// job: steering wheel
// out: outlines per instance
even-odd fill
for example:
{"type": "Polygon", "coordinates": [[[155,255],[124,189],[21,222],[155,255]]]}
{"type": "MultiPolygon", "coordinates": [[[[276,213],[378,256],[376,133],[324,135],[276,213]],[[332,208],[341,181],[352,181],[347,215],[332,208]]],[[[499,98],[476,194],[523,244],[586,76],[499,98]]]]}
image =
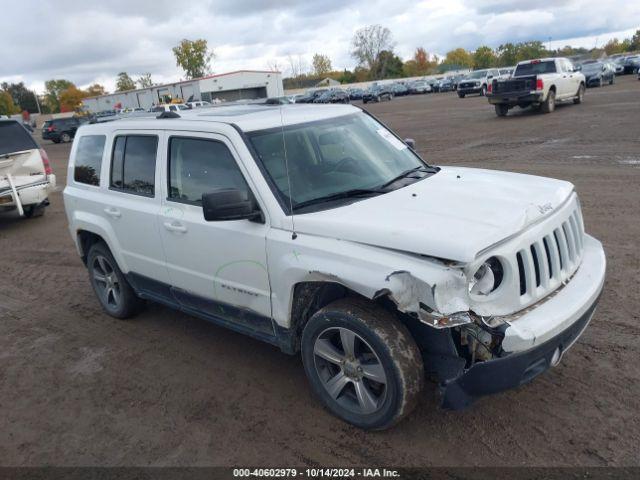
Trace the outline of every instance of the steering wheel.
{"type": "Polygon", "coordinates": [[[343,171],[348,172],[352,172],[357,173],[358,169],[358,162],[354,158],[350,157],[345,157],[336,163],[332,170],[334,172],[343,171]],[[344,166],[348,166],[350,164],[353,166],[350,168],[343,169],[344,166]]]}

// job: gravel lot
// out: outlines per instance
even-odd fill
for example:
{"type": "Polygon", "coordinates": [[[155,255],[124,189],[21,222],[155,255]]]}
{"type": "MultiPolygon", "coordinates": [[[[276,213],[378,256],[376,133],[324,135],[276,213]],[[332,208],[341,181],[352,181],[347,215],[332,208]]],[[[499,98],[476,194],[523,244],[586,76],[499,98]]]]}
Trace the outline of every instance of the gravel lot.
{"type": "MultiPolygon", "coordinates": [[[[588,90],[585,104],[561,106],[550,116],[516,109],[506,118],[497,118],[483,97],[458,98],[455,93],[400,98],[366,107],[403,136],[416,139],[418,149],[430,163],[506,170],[559,178],[573,182],[580,194],[587,231],[603,241],[608,257],[608,278],[600,304],[590,327],[558,366],[525,387],[484,399],[464,412],[439,411],[434,385],[430,383],[416,412],[393,430],[368,434],[343,423],[323,410],[313,398],[298,357],[289,357],[268,345],[154,304],[134,321],[117,321],[102,313],[68,232],[60,191],[51,197],[52,205],[43,218],[22,221],[13,214],[0,214],[0,465],[215,465],[298,466],[394,465],[398,466],[465,465],[560,466],[639,465],[640,453],[639,241],[640,235],[640,85],[635,76],[625,76],[613,86],[588,90]]],[[[44,142],[61,186],[65,183],[69,145],[44,142]]]]}

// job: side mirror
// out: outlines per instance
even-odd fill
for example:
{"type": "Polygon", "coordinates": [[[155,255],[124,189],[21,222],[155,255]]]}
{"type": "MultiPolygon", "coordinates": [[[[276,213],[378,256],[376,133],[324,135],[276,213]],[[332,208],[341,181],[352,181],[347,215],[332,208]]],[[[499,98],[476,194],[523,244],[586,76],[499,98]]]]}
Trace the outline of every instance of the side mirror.
{"type": "Polygon", "coordinates": [[[247,219],[263,221],[263,216],[261,211],[257,209],[254,201],[249,192],[240,190],[235,188],[222,188],[202,195],[202,202],[203,214],[206,221],[226,221],[247,219]]]}
{"type": "Polygon", "coordinates": [[[411,149],[415,149],[415,140],[411,138],[408,138],[404,139],[405,144],[407,144],[411,149]]]}

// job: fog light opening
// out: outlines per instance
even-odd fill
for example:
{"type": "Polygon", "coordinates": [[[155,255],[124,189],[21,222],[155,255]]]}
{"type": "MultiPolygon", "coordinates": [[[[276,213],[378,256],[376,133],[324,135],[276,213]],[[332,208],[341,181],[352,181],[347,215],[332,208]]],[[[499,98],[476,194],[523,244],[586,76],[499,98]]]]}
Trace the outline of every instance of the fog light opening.
{"type": "Polygon", "coordinates": [[[560,361],[562,356],[562,352],[560,347],[557,347],[554,352],[551,358],[550,363],[551,366],[554,367],[558,365],[560,361]]]}

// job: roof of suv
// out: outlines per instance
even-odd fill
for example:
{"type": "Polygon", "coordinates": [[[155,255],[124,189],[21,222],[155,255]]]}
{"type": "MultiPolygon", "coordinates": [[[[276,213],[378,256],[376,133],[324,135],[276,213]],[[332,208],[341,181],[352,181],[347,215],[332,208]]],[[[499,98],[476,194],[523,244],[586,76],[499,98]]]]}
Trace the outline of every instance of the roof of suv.
{"type": "MultiPolygon", "coordinates": [[[[158,119],[153,116],[121,119],[109,123],[118,129],[125,127],[140,128],[143,122],[147,128],[151,125],[160,129],[170,128],[170,123],[195,122],[211,122],[237,125],[242,130],[247,132],[303,123],[332,118],[358,112],[362,110],[350,105],[328,105],[290,104],[280,105],[243,104],[239,105],[220,106],[204,109],[183,110],[178,112],[179,118],[158,119]]],[[[91,124],[83,128],[92,128],[91,124]]],[[[101,126],[106,126],[102,122],[101,126]]]]}

